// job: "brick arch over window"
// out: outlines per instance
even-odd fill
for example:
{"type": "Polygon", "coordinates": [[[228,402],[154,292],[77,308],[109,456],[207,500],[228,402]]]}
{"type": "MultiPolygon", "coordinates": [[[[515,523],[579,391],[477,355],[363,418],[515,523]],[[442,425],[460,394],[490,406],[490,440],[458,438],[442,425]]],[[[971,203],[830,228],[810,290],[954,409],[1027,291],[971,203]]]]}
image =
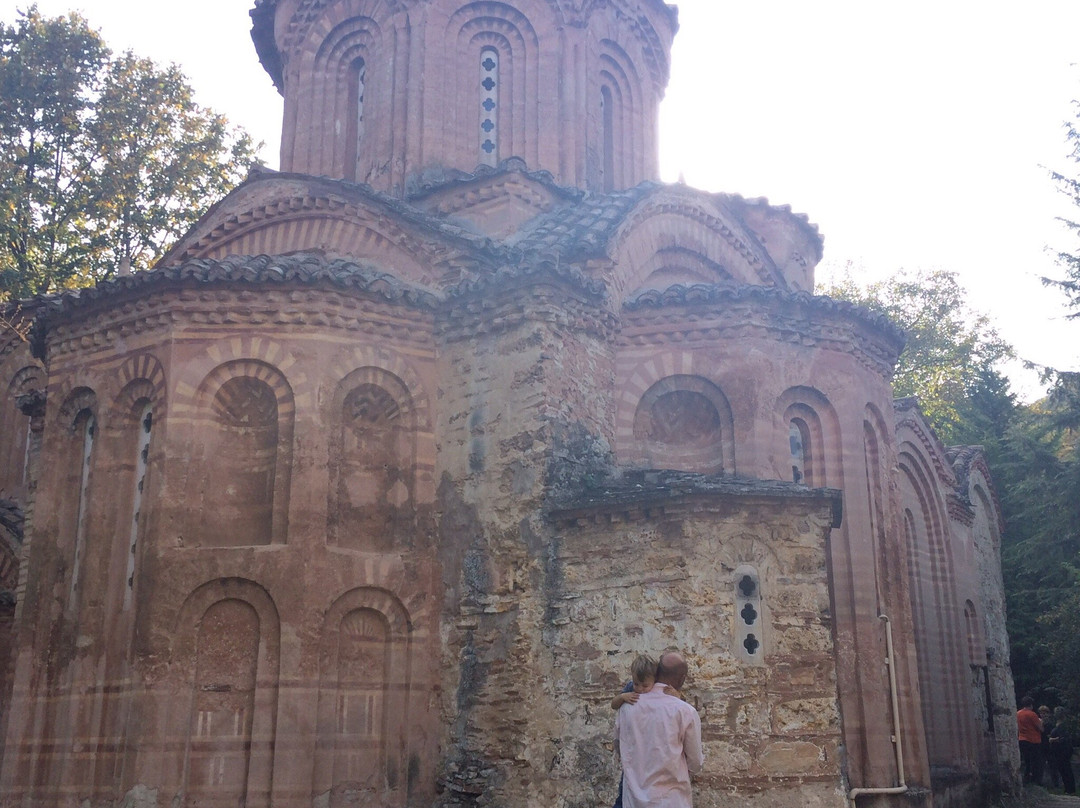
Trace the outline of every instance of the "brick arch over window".
{"type": "Polygon", "coordinates": [[[664,468],[707,473],[734,473],[733,419],[730,406],[721,389],[703,377],[687,375],[673,375],[660,380],[649,388],[637,403],[633,419],[633,445],[628,454],[632,465],[655,468],[664,468]]]}
{"type": "Polygon", "coordinates": [[[710,284],[730,283],[733,279],[724,267],[707,257],[699,244],[687,244],[684,240],[682,244],[662,247],[643,263],[640,272],[644,277],[636,291],[647,289],[662,291],[676,284],[689,285],[701,283],[710,284]]]}
{"type": "Polygon", "coordinates": [[[114,455],[112,480],[117,497],[115,514],[117,534],[128,537],[127,550],[121,563],[115,558],[111,574],[121,578],[122,609],[126,611],[133,605],[136,580],[137,560],[149,513],[157,503],[149,495],[150,474],[152,467],[153,433],[165,410],[165,372],[159,361],[148,353],[128,359],[121,368],[118,376],[124,384],[111,406],[108,428],[114,455]]]}
{"type": "Polygon", "coordinates": [[[66,556],[69,575],[66,609],[69,615],[77,612],[83,588],[82,583],[87,545],[91,543],[91,512],[94,500],[93,489],[98,482],[93,474],[99,460],[95,448],[98,441],[98,401],[95,393],[88,387],[76,387],[63,401],[58,412],[58,439],[62,442],[53,456],[57,459],[61,475],[60,488],[66,493],[58,499],[62,503],[55,514],[58,529],[57,544],[62,554],[66,556]]]}
{"type": "Polygon", "coordinates": [[[194,257],[221,259],[231,255],[267,255],[308,250],[370,263],[401,279],[427,286],[433,286],[438,278],[437,256],[388,218],[380,216],[360,206],[348,204],[337,198],[312,196],[295,198],[296,211],[289,207],[240,210],[176,257],[178,261],[194,257]]]}
{"type": "Polygon", "coordinates": [[[913,535],[913,549],[910,555],[909,571],[915,617],[919,674],[922,688],[935,694],[935,699],[923,701],[923,712],[930,763],[943,766],[955,765],[967,753],[955,740],[965,737],[962,716],[966,716],[969,704],[966,660],[968,652],[961,641],[964,635],[960,623],[948,539],[948,513],[940,489],[936,486],[933,465],[923,454],[922,447],[905,440],[899,447],[898,456],[902,497],[907,509],[907,531],[913,535]]]}
{"type": "Polygon", "coordinates": [[[205,379],[196,398],[196,435],[201,438],[201,467],[190,472],[201,483],[188,531],[192,544],[207,546],[246,546],[286,542],[291,471],[294,410],[293,392],[284,376],[273,366],[254,360],[235,360],[218,366],[205,379]]]}
{"type": "Polygon", "coordinates": [[[331,148],[330,164],[340,168],[340,175],[347,179],[362,181],[367,172],[363,166],[372,161],[365,131],[368,126],[379,123],[379,112],[389,107],[389,101],[384,96],[389,87],[378,78],[388,76],[388,71],[379,69],[384,56],[380,53],[383,35],[379,24],[371,17],[356,17],[340,22],[324,39],[315,56],[312,77],[323,84],[314,86],[313,113],[318,116],[315,120],[331,125],[336,137],[324,140],[324,148],[331,148]]]}
{"type": "Polygon", "coordinates": [[[280,621],[274,601],[262,586],[242,578],[213,580],[197,588],[181,606],[174,631],[173,663],[184,672],[185,691],[178,696],[174,719],[185,724],[172,726],[173,737],[185,738],[183,779],[188,793],[203,803],[270,807],[280,663],[280,621]]]}
{"type": "MultiPolygon", "coordinates": [[[[367,345],[350,346],[326,366],[324,377],[328,379],[344,379],[357,369],[367,367],[379,369],[387,374],[400,380],[411,398],[416,438],[416,498],[418,503],[431,503],[435,496],[434,469],[435,445],[433,419],[430,396],[419,373],[411,361],[388,346],[367,345]]],[[[336,413],[331,409],[326,412],[327,423],[333,422],[336,413]]]]}
{"type": "Polygon", "coordinates": [[[98,405],[97,396],[91,388],[79,385],[66,395],[58,410],[57,419],[58,424],[61,428],[71,430],[75,428],[76,421],[79,415],[87,411],[97,417],[98,405]]]}
{"type": "Polygon", "coordinates": [[[480,53],[487,47],[498,52],[499,160],[518,155],[531,165],[539,164],[540,90],[539,37],[530,18],[511,5],[491,0],[463,4],[448,20],[444,41],[450,51],[447,55],[454,67],[442,74],[444,96],[452,100],[451,111],[453,139],[464,165],[482,163],[477,148],[477,128],[481,122],[477,113],[481,98],[476,76],[480,53]]]}
{"type": "Polygon", "coordinates": [[[358,550],[388,550],[415,528],[416,497],[417,414],[409,388],[397,377],[377,367],[364,367],[351,372],[339,385],[333,403],[333,436],[329,446],[328,539],[331,545],[358,550]]]}
{"type": "Polygon", "coordinates": [[[602,179],[598,186],[606,192],[628,188],[647,175],[648,170],[645,164],[646,145],[642,114],[643,94],[640,77],[632,59],[618,43],[605,38],[599,44],[599,79],[601,114],[600,152],[604,155],[600,165],[602,179]]]}
{"type": "Polygon", "coordinates": [[[394,48],[389,40],[389,18],[395,10],[373,0],[346,0],[331,4],[317,12],[287,64],[284,143],[293,147],[290,154],[283,155],[283,169],[365,182],[380,158],[372,144],[392,142],[395,91],[394,48]]]}
{"type": "Polygon", "coordinates": [[[15,496],[19,499],[29,475],[29,458],[30,418],[19,409],[18,400],[21,396],[37,391],[44,391],[46,384],[45,371],[37,365],[26,365],[13,373],[0,403],[0,498],[15,496]]]}
{"type": "Polygon", "coordinates": [[[698,268],[709,267],[715,274],[712,283],[732,283],[785,288],[785,283],[768,257],[753,248],[749,236],[740,235],[741,225],[727,223],[716,211],[709,211],[692,204],[663,200],[666,204],[648,205],[633,214],[614,236],[611,252],[615,262],[614,277],[610,278],[614,295],[619,303],[633,296],[659,267],[655,256],[670,250],[683,250],[699,257],[698,268]]]}
{"type": "Polygon", "coordinates": [[[799,482],[814,487],[830,487],[843,489],[843,479],[841,450],[842,440],[838,415],[830,401],[818,390],[804,385],[787,389],[778,399],[776,410],[779,416],[776,433],[777,470],[781,479],[793,479],[792,467],[795,463],[792,444],[797,429],[801,443],[802,459],[799,482]]]}
{"type": "Polygon", "coordinates": [[[407,610],[393,594],[375,587],[359,587],[343,594],[331,605],[324,620],[320,645],[316,751],[313,780],[315,793],[339,792],[344,789],[373,795],[379,804],[402,804],[398,798],[405,793],[410,720],[410,693],[413,683],[411,648],[412,624],[407,610]]]}
{"type": "Polygon", "coordinates": [[[163,413],[166,400],[166,378],[164,368],[158,359],[151,354],[141,354],[127,359],[119,369],[117,376],[121,390],[114,400],[110,409],[110,418],[127,419],[136,408],[137,402],[144,400],[152,405],[159,418],[163,413]]]}
{"type": "Polygon", "coordinates": [[[17,397],[35,390],[43,389],[46,382],[46,374],[43,368],[37,365],[28,365],[21,368],[12,375],[8,388],[8,396],[17,397]]]}

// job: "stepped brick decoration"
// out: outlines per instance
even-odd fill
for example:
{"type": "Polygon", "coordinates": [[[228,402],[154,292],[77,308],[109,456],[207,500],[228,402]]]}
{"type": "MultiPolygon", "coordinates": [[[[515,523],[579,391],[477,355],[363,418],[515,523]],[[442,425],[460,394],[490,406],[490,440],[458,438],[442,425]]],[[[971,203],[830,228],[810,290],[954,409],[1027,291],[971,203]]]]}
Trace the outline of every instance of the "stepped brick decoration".
{"type": "Polygon", "coordinates": [[[685,695],[701,714],[707,761],[694,786],[697,807],[970,806],[1016,787],[1015,728],[1000,567],[1000,513],[980,449],[942,446],[912,400],[894,401],[889,382],[904,336],[878,314],[812,294],[823,238],[807,218],[764,201],[657,182],[657,110],[666,84],[677,11],[658,0],[258,0],[252,13],[257,54],[286,100],[280,172],[260,170],[210,210],[154,269],[19,304],[0,350],[0,808],[249,808],[610,806],[619,787],[609,704],[636,654],[679,647],[693,672],[685,695]]]}

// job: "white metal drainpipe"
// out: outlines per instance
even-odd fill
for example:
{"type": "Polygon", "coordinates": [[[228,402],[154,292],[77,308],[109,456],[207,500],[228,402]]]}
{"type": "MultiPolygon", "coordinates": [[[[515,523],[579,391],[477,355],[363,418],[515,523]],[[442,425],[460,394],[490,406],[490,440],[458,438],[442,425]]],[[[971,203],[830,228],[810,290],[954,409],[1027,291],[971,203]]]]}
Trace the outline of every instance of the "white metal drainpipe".
{"type": "Polygon", "coordinates": [[[894,787],[860,788],[851,789],[848,795],[852,808],[856,807],[856,797],[867,795],[897,795],[906,793],[909,789],[906,783],[900,720],[898,691],[895,667],[895,661],[891,623],[888,617],[884,614],[880,614],[879,618],[885,622],[887,659],[886,663],[888,667],[893,717],[893,729],[892,742],[894,743],[899,785],[894,787]]]}

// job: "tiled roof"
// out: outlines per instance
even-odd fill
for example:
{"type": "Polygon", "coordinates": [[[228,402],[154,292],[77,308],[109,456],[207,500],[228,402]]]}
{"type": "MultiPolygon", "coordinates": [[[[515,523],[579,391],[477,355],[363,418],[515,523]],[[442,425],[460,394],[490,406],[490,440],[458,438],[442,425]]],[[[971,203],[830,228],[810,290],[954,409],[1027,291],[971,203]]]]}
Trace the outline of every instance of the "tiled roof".
{"type": "Polygon", "coordinates": [[[489,288],[521,281],[537,280],[543,277],[556,278],[576,288],[581,292],[597,301],[607,300],[607,288],[603,282],[589,277],[573,265],[551,261],[526,262],[501,267],[493,273],[465,280],[447,289],[447,297],[465,297],[478,294],[489,288]]]}
{"type": "Polygon", "coordinates": [[[580,200],[586,193],[579,189],[557,184],[551,172],[544,170],[530,171],[523,159],[518,157],[511,157],[502,161],[496,166],[478,165],[472,172],[468,172],[447,168],[435,168],[409,178],[406,183],[406,198],[410,200],[419,200],[452,186],[468,185],[478,180],[485,180],[494,177],[516,173],[542,185],[557,195],[570,200],[580,200]]]}
{"type": "Polygon", "coordinates": [[[842,497],[839,491],[832,489],[813,489],[801,484],[776,480],[767,480],[656,469],[658,470],[621,470],[603,481],[584,483],[553,498],[549,505],[549,512],[554,514],[576,511],[647,505],[687,496],[740,496],[778,498],[822,499],[832,500],[838,510],[842,497]]]}
{"type": "Polygon", "coordinates": [[[116,295],[122,292],[165,283],[201,283],[228,282],[234,284],[307,284],[320,283],[419,308],[433,309],[439,300],[435,295],[407,284],[390,275],[344,259],[330,259],[312,251],[285,255],[231,256],[221,259],[193,259],[176,266],[159,266],[153,269],[101,281],[93,287],[69,291],[39,299],[43,306],[39,317],[69,311],[116,295]]]}
{"type": "Polygon", "coordinates": [[[563,260],[574,261],[603,256],[608,242],[619,225],[635,206],[650,194],[665,186],[654,182],[646,182],[628,190],[600,195],[586,195],[576,204],[559,208],[538,218],[509,241],[525,253],[558,254],[563,260]]]}
{"type": "MultiPolygon", "coordinates": [[[[259,167],[252,171],[244,182],[212,206],[197,224],[169,250],[159,263],[166,264],[176,261],[191,260],[194,256],[184,257],[210,235],[213,228],[222,226],[230,213],[244,216],[265,206],[265,202],[255,203],[253,209],[244,208],[243,196],[260,184],[285,183],[301,183],[305,193],[315,199],[331,199],[333,203],[361,205],[387,214],[399,223],[412,225],[425,230],[446,247],[479,263],[489,263],[500,260],[500,244],[489,238],[434,216],[399,198],[377,190],[366,184],[305,174],[281,172],[259,167]]],[[[283,198],[296,191],[281,191],[283,198]]]]}
{"type": "Polygon", "coordinates": [[[792,212],[789,206],[773,206],[765,198],[749,199],[736,195],[707,192],[682,185],[647,181],[629,189],[605,194],[585,194],[577,204],[559,208],[539,217],[508,242],[528,253],[559,255],[562,260],[575,261],[604,257],[606,248],[616,231],[638,205],[655,196],[674,203],[685,200],[688,205],[703,207],[728,220],[733,228],[741,226],[752,250],[766,263],[771,263],[766,250],[743,219],[744,211],[749,208],[763,208],[786,216],[803,228],[818,247],[816,259],[820,259],[822,239],[817,227],[805,215],[792,212]]]}
{"type": "Polygon", "coordinates": [[[689,285],[674,285],[663,290],[645,290],[624,303],[624,308],[630,311],[694,305],[711,305],[743,301],[793,303],[808,306],[825,313],[849,315],[860,319],[898,342],[904,342],[905,333],[886,316],[850,302],[803,292],[792,292],[770,287],[737,284],[733,285],[693,284],[689,285]]]}

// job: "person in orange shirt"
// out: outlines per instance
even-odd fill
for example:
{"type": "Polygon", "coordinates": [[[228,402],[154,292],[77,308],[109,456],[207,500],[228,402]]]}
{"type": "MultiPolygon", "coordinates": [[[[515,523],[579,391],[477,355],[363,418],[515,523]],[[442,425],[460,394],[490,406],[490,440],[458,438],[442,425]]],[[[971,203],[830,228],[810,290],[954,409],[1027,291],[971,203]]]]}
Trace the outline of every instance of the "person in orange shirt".
{"type": "Polygon", "coordinates": [[[1023,770],[1023,777],[1024,783],[1040,783],[1042,771],[1042,751],[1041,747],[1043,731],[1043,724],[1039,716],[1034,710],[1034,700],[1030,697],[1024,697],[1021,702],[1021,708],[1017,713],[1019,746],[1023,770]]]}

